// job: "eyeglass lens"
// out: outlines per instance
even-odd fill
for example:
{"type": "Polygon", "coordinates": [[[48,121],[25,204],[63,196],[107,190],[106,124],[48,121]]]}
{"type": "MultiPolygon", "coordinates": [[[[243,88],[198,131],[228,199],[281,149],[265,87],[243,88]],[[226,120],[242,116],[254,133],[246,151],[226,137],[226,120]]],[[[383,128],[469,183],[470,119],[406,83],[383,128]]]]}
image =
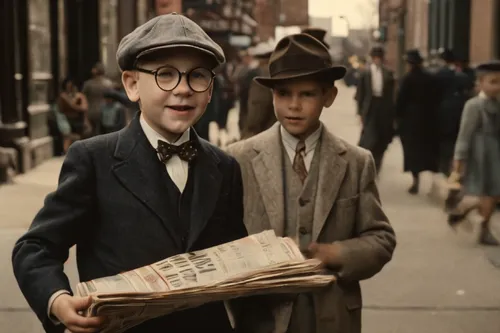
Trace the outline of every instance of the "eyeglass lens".
{"type": "MultiPolygon", "coordinates": [[[[211,83],[212,79],[212,72],[205,68],[195,68],[187,73],[187,82],[189,86],[193,91],[197,92],[201,92],[206,91],[209,87],[211,83]]],[[[171,67],[163,67],[158,69],[156,76],[158,86],[163,90],[169,91],[175,89],[180,82],[182,74],[175,68],[171,67]]]]}

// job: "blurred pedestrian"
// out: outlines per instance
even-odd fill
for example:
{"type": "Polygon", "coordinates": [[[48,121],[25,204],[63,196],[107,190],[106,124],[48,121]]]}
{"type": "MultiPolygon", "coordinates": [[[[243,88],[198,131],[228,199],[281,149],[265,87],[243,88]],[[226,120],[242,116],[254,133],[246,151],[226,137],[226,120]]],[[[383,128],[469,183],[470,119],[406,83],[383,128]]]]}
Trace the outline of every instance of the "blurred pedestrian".
{"type": "Polygon", "coordinates": [[[88,102],[85,95],[78,91],[77,87],[71,79],[67,78],[62,81],[61,88],[54,110],[59,130],[63,137],[63,153],[67,152],[71,143],[82,138],[89,136],[91,132],[91,126],[88,119],[88,102]]]}
{"type": "Polygon", "coordinates": [[[455,66],[456,58],[453,51],[449,49],[442,49],[440,55],[445,64],[440,68],[436,74],[436,78],[438,81],[439,95],[438,108],[439,152],[439,171],[446,176],[450,175],[452,161],[453,157],[453,153],[459,130],[462,112],[466,101],[470,98],[471,82],[465,74],[457,71],[455,66]]]}
{"type": "MultiPolygon", "coordinates": [[[[482,220],[479,242],[485,245],[500,245],[498,240],[492,234],[490,228],[490,219],[500,198],[500,62],[496,61],[482,64],[477,67],[477,74],[480,90],[479,95],[469,100],[465,105],[461,121],[460,130],[456,144],[454,155],[454,174],[464,175],[462,183],[465,193],[480,197],[479,210],[482,220]]],[[[455,220],[452,225],[459,221],[455,220]]]]}
{"type": "Polygon", "coordinates": [[[96,63],[91,70],[92,77],[84,83],[82,91],[87,98],[89,105],[88,117],[92,126],[93,135],[101,134],[101,108],[104,103],[104,93],[109,89],[113,89],[113,84],[111,80],[106,77],[104,65],[101,63],[96,63]]]}
{"type": "Polygon", "coordinates": [[[394,97],[395,82],[393,72],[384,66],[384,59],[385,53],[383,48],[377,46],[371,49],[370,54],[372,61],[365,71],[361,72],[357,88],[355,97],[357,104],[358,115],[362,126],[362,130],[359,142],[359,146],[369,150],[372,154],[374,158],[377,172],[379,172],[382,164],[382,160],[386,150],[394,135],[395,112],[394,97]]]}
{"type": "Polygon", "coordinates": [[[408,71],[402,78],[400,83],[396,101],[397,128],[402,144],[404,155],[404,172],[411,172],[413,180],[412,184],[408,191],[411,194],[417,194],[419,190],[419,174],[424,171],[438,172],[438,155],[437,118],[437,103],[438,99],[436,82],[435,78],[424,70],[422,66],[423,60],[418,50],[408,50],[405,57],[408,71]]]}
{"type": "MultiPolygon", "coordinates": [[[[247,115],[241,136],[242,139],[249,138],[266,130],[272,126],[276,122],[276,118],[273,105],[271,88],[260,85],[254,81],[252,81],[249,88],[248,97],[247,115]]],[[[269,71],[268,65],[270,56],[274,49],[275,44],[273,40],[269,40],[271,41],[259,43],[252,52],[253,57],[259,61],[257,72],[257,76],[264,76],[268,75],[269,71]]]]}
{"type": "Polygon", "coordinates": [[[251,49],[243,51],[245,52],[242,55],[243,68],[240,74],[239,81],[239,119],[238,123],[240,134],[243,130],[247,120],[248,112],[248,103],[250,87],[253,81],[253,78],[257,76],[259,71],[258,69],[259,61],[253,57],[251,53],[251,49]]]}

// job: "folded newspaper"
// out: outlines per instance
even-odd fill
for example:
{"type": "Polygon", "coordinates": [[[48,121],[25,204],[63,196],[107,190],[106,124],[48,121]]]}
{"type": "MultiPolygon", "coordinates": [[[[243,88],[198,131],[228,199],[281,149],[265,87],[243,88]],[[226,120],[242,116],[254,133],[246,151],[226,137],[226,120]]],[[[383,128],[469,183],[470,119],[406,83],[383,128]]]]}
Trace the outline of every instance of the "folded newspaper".
{"type": "Polygon", "coordinates": [[[77,284],[77,294],[81,296],[92,296],[92,303],[86,312],[86,316],[104,316],[108,317],[107,326],[100,332],[107,333],[120,333],[145,321],[177,311],[195,307],[214,301],[225,301],[239,297],[263,294],[297,293],[328,285],[336,280],[334,276],[325,272],[318,260],[305,258],[294,241],[289,238],[277,237],[272,229],[261,233],[199,251],[182,254],[124,273],[77,284]]]}

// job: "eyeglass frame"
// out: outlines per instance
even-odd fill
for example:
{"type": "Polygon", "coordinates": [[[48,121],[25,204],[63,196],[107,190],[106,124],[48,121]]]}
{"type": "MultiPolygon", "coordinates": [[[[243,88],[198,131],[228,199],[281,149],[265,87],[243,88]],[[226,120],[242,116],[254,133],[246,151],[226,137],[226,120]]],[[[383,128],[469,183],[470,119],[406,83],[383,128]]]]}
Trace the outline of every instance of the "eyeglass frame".
{"type": "Polygon", "coordinates": [[[209,89],[213,82],[216,75],[214,72],[204,67],[196,67],[191,69],[187,71],[181,71],[175,67],[168,65],[158,67],[158,68],[154,70],[150,70],[142,68],[135,66],[135,70],[144,73],[149,74],[154,76],[157,85],[159,89],[163,91],[168,92],[175,90],[179,85],[182,80],[182,76],[186,76],[186,82],[189,88],[193,91],[197,93],[201,93],[205,92],[209,89]],[[191,73],[197,69],[201,69],[199,68],[208,70],[211,74],[210,82],[205,90],[200,91],[194,90],[191,86],[188,78],[191,73]],[[168,68],[175,69],[178,73],[178,82],[173,88],[168,90],[161,87],[158,82],[158,74],[157,76],[159,70],[164,68],[168,68]]]}

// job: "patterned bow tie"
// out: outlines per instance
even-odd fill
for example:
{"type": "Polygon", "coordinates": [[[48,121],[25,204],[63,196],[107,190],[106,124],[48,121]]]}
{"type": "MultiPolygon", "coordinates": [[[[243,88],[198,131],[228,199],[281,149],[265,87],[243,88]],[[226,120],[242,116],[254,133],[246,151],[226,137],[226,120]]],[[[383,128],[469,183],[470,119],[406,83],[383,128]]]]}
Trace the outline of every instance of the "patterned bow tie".
{"type": "Polygon", "coordinates": [[[171,158],[175,155],[178,155],[181,159],[185,161],[190,162],[197,156],[198,152],[196,141],[191,140],[180,145],[179,146],[173,145],[161,140],[158,140],[158,145],[157,152],[159,155],[161,162],[165,163],[171,158]]]}

